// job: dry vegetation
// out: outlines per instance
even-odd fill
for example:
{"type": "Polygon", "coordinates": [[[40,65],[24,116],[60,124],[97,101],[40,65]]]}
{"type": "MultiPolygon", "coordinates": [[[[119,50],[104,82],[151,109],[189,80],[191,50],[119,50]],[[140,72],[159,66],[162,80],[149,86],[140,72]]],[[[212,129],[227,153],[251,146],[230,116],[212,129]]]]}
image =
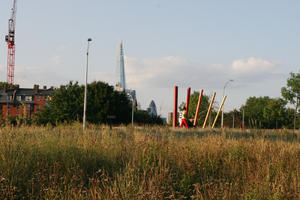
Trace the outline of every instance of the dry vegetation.
{"type": "Polygon", "coordinates": [[[158,127],[132,128],[119,128],[111,130],[106,127],[91,127],[83,134],[80,124],[55,127],[20,127],[16,128],[8,127],[2,128],[0,132],[0,199],[164,199],[300,199],[300,146],[298,134],[290,133],[286,131],[276,132],[253,131],[249,132],[238,131],[232,132],[228,130],[222,133],[208,130],[194,130],[184,131],[158,127]]]}

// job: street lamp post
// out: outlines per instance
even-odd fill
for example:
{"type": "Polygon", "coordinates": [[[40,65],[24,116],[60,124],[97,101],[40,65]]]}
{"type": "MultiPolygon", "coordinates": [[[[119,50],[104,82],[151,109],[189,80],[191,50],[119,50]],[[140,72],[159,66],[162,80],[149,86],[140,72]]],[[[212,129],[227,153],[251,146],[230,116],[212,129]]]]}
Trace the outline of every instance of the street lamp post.
{"type": "Polygon", "coordinates": [[[245,125],[244,122],[244,109],[243,107],[242,114],[242,128],[243,130],[245,125]]]}
{"type": "Polygon", "coordinates": [[[235,126],[235,119],[234,110],[233,113],[233,119],[232,128],[236,127],[235,126]]]}
{"type": "Polygon", "coordinates": [[[85,82],[85,86],[84,99],[84,103],[83,118],[83,130],[85,130],[86,126],[86,112],[87,96],[87,87],[88,71],[88,63],[89,49],[89,45],[92,40],[90,37],[87,41],[88,42],[87,47],[87,55],[86,53],[87,57],[86,63],[85,82]]]}
{"type": "MultiPolygon", "coordinates": [[[[233,82],[233,80],[231,79],[229,80],[224,84],[223,91],[223,98],[225,94],[225,89],[227,85],[231,82],[233,82]]],[[[221,128],[223,128],[223,124],[224,114],[224,107],[223,105],[222,110],[221,124],[221,128]]]]}
{"type": "Polygon", "coordinates": [[[129,97],[130,96],[132,100],[132,112],[131,121],[133,127],[134,121],[134,107],[135,99],[132,94],[128,93],[129,97]]]}
{"type": "Polygon", "coordinates": [[[134,98],[132,101],[132,125],[133,127],[134,119],[134,98]]]}

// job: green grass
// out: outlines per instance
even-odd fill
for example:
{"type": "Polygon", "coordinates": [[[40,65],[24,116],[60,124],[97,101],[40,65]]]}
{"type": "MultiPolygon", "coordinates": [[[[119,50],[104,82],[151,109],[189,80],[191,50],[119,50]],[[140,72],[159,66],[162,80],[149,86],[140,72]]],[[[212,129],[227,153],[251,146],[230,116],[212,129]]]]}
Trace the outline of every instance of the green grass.
{"type": "Polygon", "coordinates": [[[0,132],[0,199],[246,199],[300,199],[300,133],[293,133],[285,130],[271,131],[252,130],[248,131],[234,130],[211,130],[193,129],[189,130],[158,127],[143,127],[133,128],[119,127],[112,130],[103,126],[92,126],[83,134],[81,124],[74,124],[55,127],[3,127],[0,132]]]}

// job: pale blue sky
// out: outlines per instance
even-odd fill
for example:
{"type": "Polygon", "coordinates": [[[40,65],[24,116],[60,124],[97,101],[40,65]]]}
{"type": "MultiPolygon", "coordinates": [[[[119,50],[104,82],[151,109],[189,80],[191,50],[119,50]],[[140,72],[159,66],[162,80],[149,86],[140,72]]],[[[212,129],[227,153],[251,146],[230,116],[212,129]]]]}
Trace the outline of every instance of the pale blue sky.
{"type": "MultiPolygon", "coordinates": [[[[224,109],[239,108],[249,96],[256,96],[267,95],[273,97],[280,97],[280,91],[291,71],[299,72],[300,32],[299,24],[300,14],[300,1],[292,0],[287,1],[277,0],[228,0],[224,1],[176,0],[56,0],[48,1],[18,0],[16,44],[16,63],[15,82],[24,87],[28,87],[36,83],[57,86],[65,84],[70,80],[77,80],[82,84],[84,76],[86,41],[88,37],[94,38],[91,44],[89,80],[102,80],[115,84],[116,59],[118,42],[123,39],[126,58],[126,75],[128,87],[136,89],[138,100],[145,109],[153,98],[156,102],[159,112],[165,116],[172,107],[172,86],[177,83],[180,88],[180,96],[181,102],[185,97],[186,87],[191,85],[192,89],[198,90],[203,88],[207,94],[217,91],[217,101],[220,102],[224,83],[231,78],[235,80],[227,87],[226,92],[229,96],[224,109]]],[[[0,0],[0,79],[4,82],[6,75],[6,61],[7,47],[3,38],[7,32],[7,25],[13,0],[0,0]]]]}

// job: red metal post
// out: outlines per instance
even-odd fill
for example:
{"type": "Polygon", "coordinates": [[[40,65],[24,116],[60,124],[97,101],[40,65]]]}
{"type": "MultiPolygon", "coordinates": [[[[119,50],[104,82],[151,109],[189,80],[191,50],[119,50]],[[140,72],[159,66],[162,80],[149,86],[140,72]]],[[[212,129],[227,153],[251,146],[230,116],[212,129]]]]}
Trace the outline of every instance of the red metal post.
{"type": "Polygon", "coordinates": [[[193,123],[194,127],[197,125],[198,119],[200,108],[200,107],[202,100],[203,93],[203,89],[201,89],[199,96],[197,107],[194,120],[194,125],[193,123]]]}
{"type": "Polygon", "coordinates": [[[173,127],[176,127],[177,125],[177,121],[178,117],[177,117],[178,101],[178,86],[175,86],[174,89],[174,102],[173,117],[173,127]]]}
{"type": "Polygon", "coordinates": [[[191,89],[192,88],[188,87],[187,92],[186,106],[186,115],[188,116],[189,109],[190,95],[191,89]]]}

